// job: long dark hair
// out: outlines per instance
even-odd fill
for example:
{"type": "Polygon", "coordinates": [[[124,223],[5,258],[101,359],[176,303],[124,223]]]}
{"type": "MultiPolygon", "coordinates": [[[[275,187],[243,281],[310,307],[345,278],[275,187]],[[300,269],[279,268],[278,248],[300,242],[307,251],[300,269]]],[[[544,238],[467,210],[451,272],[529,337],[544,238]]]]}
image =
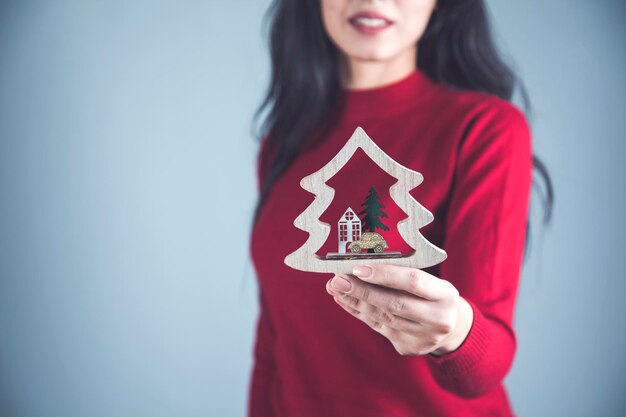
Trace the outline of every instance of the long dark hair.
{"type": "MultiPolygon", "coordinates": [[[[264,110],[271,106],[256,139],[266,141],[264,149],[264,163],[258,167],[263,176],[260,193],[253,215],[252,228],[256,223],[261,207],[268,197],[274,183],[292,163],[313,131],[324,124],[340,93],[339,70],[339,52],[324,31],[319,0],[274,0],[267,12],[263,22],[270,22],[271,81],[265,97],[253,118],[254,125],[264,110]]],[[[526,115],[530,121],[530,102],[526,88],[513,71],[501,58],[493,41],[487,13],[483,0],[437,0],[437,6],[419,43],[417,67],[433,80],[456,89],[474,90],[489,93],[511,101],[516,87],[519,86],[526,115]]],[[[544,208],[543,225],[550,223],[554,201],[552,182],[544,163],[533,154],[533,186],[538,187],[544,208]]],[[[525,260],[530,234],[530,210],[526,228],[525,260]]]]}

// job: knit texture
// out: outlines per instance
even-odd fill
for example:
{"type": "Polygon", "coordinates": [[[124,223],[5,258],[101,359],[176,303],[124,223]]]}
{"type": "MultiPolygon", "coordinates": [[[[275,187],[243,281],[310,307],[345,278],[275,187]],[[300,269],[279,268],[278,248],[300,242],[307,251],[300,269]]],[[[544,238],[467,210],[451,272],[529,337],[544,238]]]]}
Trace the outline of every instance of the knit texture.
{"type": "MultiPolygon", "coordinates": [[[[503,381],[512,364],[516,348],[513,316],[521,269],[532,172],[531,133],[524,114],[510,102],[481,92],[454,90],[433,81],[419,69],[399,80],[373,89],[344,89],[326,124],[311,135],[297,159],[275,184],[254,228],[249,249],[258,276],[260,308],[249,389],[248,416],[253,417],[366,417],[513,416],[503,381]],[[448,258],[440,264],[424,270],[453,284],[472,307],[474,317],[470,333],[459,348],[445,355],[402,356],[385,337],[339,307],[324,288],[333,274],[304,272],[291,269],[283,263],[284,257],[303,245],[309,234],[294,227],[293,220],[309,206],[315,197],[298,185],[302,178],[322,168],[341,149],[358,125],[395,161],[424,175],[424,182],[409,193],[434,215],[434,221],[419,230],[425,238],[447,252],[448,258]]],[[[388,188],[397,180],[383,171],[359,149],[342,169],[326,183],[335,190],[334,200],[319,220],[332,226],[328,239],[316,254],[338,252],[337,221],[349,206],[358,213],[370,187],[376,187],[388,218],[383,219],[390,231],[381,231],[391,250],[411,251],[394,226],[406,216],[389,196],[388,188]]],[[[259,186],[265,177],[268,158],[261,150],[257,167],[259,186]]]]}

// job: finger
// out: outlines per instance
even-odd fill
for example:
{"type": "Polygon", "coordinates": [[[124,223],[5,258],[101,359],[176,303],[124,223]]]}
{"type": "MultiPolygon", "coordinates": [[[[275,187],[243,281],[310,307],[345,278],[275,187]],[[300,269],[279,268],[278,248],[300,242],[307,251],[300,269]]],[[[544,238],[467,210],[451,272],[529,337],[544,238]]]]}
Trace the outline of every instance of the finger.
{"type": "Polygon", "coordinates": [[[340,297],[332,297],[336,303],[345,310],[358,319],[365,323],[376,331],[382,334],[391,340],[398,331],[387,326],[386,326],[381,322],[373,319],[364,314],[360,311],[351,307],[340,301],[340,297]]]}
{"type": "Polygon", "coordinates": [[[371,265],[360,265],[355,267],[353,271],[354,275],[367,282],[392,288],[405,291],[423,298],[434,301],[441,300],[458,294],[458,292],[451,283],[419,269],[387,264],[375,264],[371,265]]]}
{"type": "Polygon", "coordinates": [[[438,310],[433,306],[431,301],[422,299],[406,292],[367,283],[353,276],[340,274],[327,282],[327,291],[332,295],[340,295],[347,294],[364,302],[375,306],[385,310],[392,314],[415,322],[432,324],[438,317],[438,310]],[[346,291],[345,283],[341,280],[345,280],[350,283],[350,289],[346,291]],[[339,285],[335,288],[335,279],[339,285]]]}
{"type": "MultiPolygon", "coordinates": [[[[342,296],[333,296],[334,301],[342,307],[347,311],[356,316],[356,315],[360,314],[360,310],[351,307],[348,303],[344,303],[341,298],[338,298],[342,296]]],[[[342,298],[347,296],[344,295],[342,298]]]]}
{"type": "Polygon", "coordinates": [[[372,304],[366,303],[355,297],[348,295],[344,295],[335,298],[340,304],[350,309],[358,312],[364,316],[368,317],[373,322],[378,322],[402,332],[417,335],[424,333],[426,330],[423,324],[390,313],[372,304]]]}
{"type": "Polygon", "coordinates": [[[394,328],[345,304],[343,301],[351,296],[343,295],[345,296],[333,297],[334,301],[346,311],[366,324],[373,329],[387,338],[398,353],[402,355],[422,355],[427,353],[432,350],[431,346],[424,342],[425,338],[419,335],[415,335],[404,332],[394,328]],[[424,344],[426,348],[425,351],[424,344]]]}

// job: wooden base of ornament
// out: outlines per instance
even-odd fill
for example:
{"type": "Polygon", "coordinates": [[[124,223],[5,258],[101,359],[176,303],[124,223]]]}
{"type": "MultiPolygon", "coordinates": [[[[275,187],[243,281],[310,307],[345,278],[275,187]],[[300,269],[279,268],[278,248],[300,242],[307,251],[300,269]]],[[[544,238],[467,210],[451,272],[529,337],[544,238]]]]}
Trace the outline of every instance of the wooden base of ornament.
{"type": "Polygon", "coordinates": [[[327,252],[326,259],[368,259],[391,258],[402,258],[402,252],[392,252],[370,253],[343,253],[333,252],[328,254],[327,252]]]}

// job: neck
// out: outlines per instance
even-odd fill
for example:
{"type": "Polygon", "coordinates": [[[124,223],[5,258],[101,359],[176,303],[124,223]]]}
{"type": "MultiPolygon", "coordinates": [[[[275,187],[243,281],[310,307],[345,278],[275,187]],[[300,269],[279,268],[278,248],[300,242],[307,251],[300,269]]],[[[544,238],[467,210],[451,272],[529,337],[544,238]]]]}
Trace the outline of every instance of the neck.
{"type": "Polygon", "coordinates": [[[417,69],[417,46],[388,60],[369,60],[347,57],[342,54],[339,62],[340,66],[340,78],[343,88],[350,89],[364,89],[377,87],[397,81],[405,77],[417,69]]]}

